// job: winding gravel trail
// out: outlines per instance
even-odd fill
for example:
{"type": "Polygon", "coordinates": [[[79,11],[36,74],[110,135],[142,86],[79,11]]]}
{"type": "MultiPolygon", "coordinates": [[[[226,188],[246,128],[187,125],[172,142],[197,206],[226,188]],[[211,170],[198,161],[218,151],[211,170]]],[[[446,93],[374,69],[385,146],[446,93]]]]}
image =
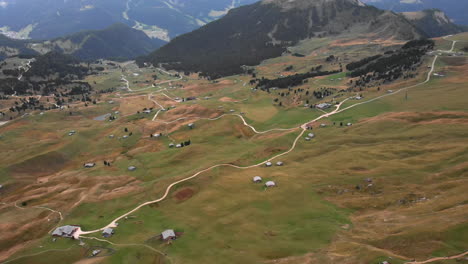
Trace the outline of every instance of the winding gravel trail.
{"type": "MultiPolygon", "coordinates": [[[[160,202],[167,198],[172,188],[177,185],[195,178],[204,173],[213,169],[221,167],[230,167],[238,169],[248,169],[260,166],[268,162],[288,154],[292,152],[296,147],[298,142],[307,130],[307,125],[309,124],[342,112],[360,105],[366,104],[385,97],[400,93],[402,91],[417,87],[430,81],[438,56],[435,56],[431,66],[431,70],[428,72],[427,77],[423,82],[407,87],[402,88],[392,93],[382,95],[360,103],[354,104],[345,108],[341,109],[342,104],[346,102],[349,98],[336,105],[336,109],[329,113],[326,113],[316,118],[301,125],[302,132],[297,136],[289,150],[283,153],[278,154],[265,161],[249,166],[244,167],[231,164],[218,164],[202,170],[188,177],[174,182],[167,187],[163,196],[157,199],[143,203],[139,205],[130,211],[118,217],[107,225],[99,229],[88,231],[84,231],[80,229],[73,235],[78,240],[80,236],[100,232],[109,227],[113,228],[117,227],[117,222],[134,213],[144,206],[160,202]]],[[[253,126],[249,125],[241,115],[238,115],[243,121],[245,125],[253,129],[253,131],[259,134],[268,132],[273,130],[258,132],[253,126]]],[[[223,117],[223,115],[212,120],[216,120],[223,117]]]]}
{"type": "Polygon", "coordinates": [[[468,255],[468,251],[464,251],[466,252],[453,256],[447,257],[439,257],[433,258],[423,261],[418,261],[406,262],[406,264],[423,264],[430,263],[438,261],[447,260],[451,260],[461,258],[467,255],[468,255]]]}

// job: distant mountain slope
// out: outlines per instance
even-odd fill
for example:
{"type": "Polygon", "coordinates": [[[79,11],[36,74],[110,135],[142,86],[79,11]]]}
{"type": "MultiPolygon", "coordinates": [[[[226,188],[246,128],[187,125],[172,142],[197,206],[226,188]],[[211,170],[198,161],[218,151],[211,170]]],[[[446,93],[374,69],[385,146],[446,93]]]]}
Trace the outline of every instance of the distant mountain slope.
{"type": "Polygon", "coordinates": [[[460,26],[453,24],[444,12],[440,10],[434,9],[430,9],[432,10],[427,10],[415,12],[403,12],[402,14],[417,27],[423,31],[427,35],[431,37],[437,37],[444,36],[450,34],[455,34],[460,33],[465,30],[460,26]]]}
{"type": "Polygon", "coordinates": [[[464,0],[361,0],[364,2],[382,9],[391,10],[397,12],[411,12],[420,11],[428,9],[439,9],[443,11],[452,19],[455,24],[464,25],[468,25],[468,1],[464,0]]]}
{"type": "Polygon", "coordinates": [[[279,56],[285,51],[286,47],[291,46],[303,39],[348,33],[355,34],[372,34],[374,38],[394,38],[404,40],[411,40],[424,35],[419,31],[402,16],[365,5],[357,0],[297,0],[293,1],[271,0],[265,0],[261,2],[231,10],[226,16],[193,32],[180,36],[147,57],[139,59],[139,63],[148,62],[155,64],[166,63],[166,67],[188,71],[202,71],[213,77],[217,77],[241,72],[240,65],[254,65],[268,58],[279,56]]]}
{"type": "Polygon", "coordinates": [[[113,59],[133,59],[139,56],[146,55],[163,45],[165,42],[156,39],[150,39],[147,35],[140,31],[131,28],[124,24],[116,24],[102,30],[85,31],[48,41],[17,40],[8,38],[0,34],[0,57],[4,57],[17,55],[40,54],[45,54],[51,52],[57,52],[74,56],[79,59],[86,60],[92,60],[104,58],[113,59]]]}
{"type": "Polygon", "coordinates": [[[0,60],[13,55],[22,54],[36,54],[38,53],[33,50],[28,48],[29,41],[23,40],[19,40],[11,39],[7,37],[0,34],[0,60]]]}
{"type": "Polygon", "coordinates": [[[15,38],[51,39],[85,30],[94,30],[104,28],[116,23],[123,23],[145,32],[151,37],[167,40],[179,35],[193,30],[224,15],[230,9],[244,4],[256,2],[256,0],[132,0],[73,0],[69,1],[59,0],[0,0],[0,32],[4,32],[15,38]]]}
{"type": "Polygon", "coordinates": [[[77,33],[64,37],[41,43],[30,44],[29,47],[43,54],[52,51],[59,52],[72,55],[80,59],[87,60],[92,60],[102,58],[117,58],[128,59],[147,54],[163,44],[162,40],[157,43],[142,32],[131,28],[123,24],[115,24],[103,30],[89,31],[85,31],[77,33]]]}

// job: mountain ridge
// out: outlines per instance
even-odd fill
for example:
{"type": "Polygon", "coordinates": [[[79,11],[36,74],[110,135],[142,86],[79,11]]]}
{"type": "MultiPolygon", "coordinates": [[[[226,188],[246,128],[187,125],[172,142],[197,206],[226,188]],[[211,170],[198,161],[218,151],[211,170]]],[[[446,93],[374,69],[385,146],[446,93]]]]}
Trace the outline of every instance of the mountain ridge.
{"type": "Polygon", "coordinates": [[[162,63],[171,69],[186,71],[201,71],[214,78],[242,72],[239,66],[246,65],[255,65],[266,59],[279,56],[289,47],[307,38],[321,38],[327,36],[334,36],[349,32],[358,35],[371,35],[375,38],[409,40],[426,36],[403,17],[392,12],[380,10],[374,7],[363,5],[360,1],[348,0],[322,0],[314,3],[303,0],[291,1],[284,3],[277,0],[264,0],[264,1],[231,10],[226,16],[199,29],[179,37],[144,58],[138,60],[141,66],[145,61],[156,65],[162,63]]]}
{"type": "Polygon", "coordinates": [[[142,32],[129,27],[121,23],[117,23],[101,30],[92,30],[84,31],[51,40],[44,41],[16,40],[1,36],[4,41],[0,41],[0,46],[4,49],[10,49],[8,56],[23,54],[45,54],[51,52],[58,52],[70,55],[82,60],[111,59],[119,59],[126,60],[147,54],[164,44],[164,41],[152,40],[142,32]]]}
{"type": "Polygon", "coordinates": [[[415,12],[402,12],[401,14],[408,20],[425,33],[430,37],[440,37],[445,35],[454,34],[460,33],[466,31],[464,28],[453,23],[449,17],[442,10],[438,9],[428,9],[424,10],[415,12]]]}

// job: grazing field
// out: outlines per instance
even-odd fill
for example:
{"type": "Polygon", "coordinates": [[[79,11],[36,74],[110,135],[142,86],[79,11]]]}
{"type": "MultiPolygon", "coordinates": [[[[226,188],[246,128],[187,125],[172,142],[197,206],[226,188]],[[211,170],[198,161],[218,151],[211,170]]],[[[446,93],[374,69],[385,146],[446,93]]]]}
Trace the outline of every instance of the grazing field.
{"type": "MultiPolygon", "coordinates": [[[[132,62],[106,66],[105,74],[86,77],[97,91],[118,87],[126,87],[101,94],[99,102],[86,106],[78,104],[64,110],[50,110],[41,115],[36,111],[0,126],[0,261],[7,263],[159,263],[376,263],[387,261],[393,264],[461,254],[466,250],[468,233],[466,199],[468,168],[466,88],[468,65],[465,57],[439,56],[432,70],[433,57],[428,55],[415,73],[415,77],[367,87],[361,90],[347,89],[350,81],[345,72],[311,79],[296,87],[268,91],[263,91],[250,84],[253,74],[232,76],[214,81],[198,78],[195,74],[179,77],[156,68],[140,69],[132,62]],[[78,240],[50,237],[50,231],[62,225],[79,225],[83,232],[78,240]],[[334,89],[334,93],[321,97],[298,95],[299,90],[315,92],[324,87],[334,89]],[[101,229],[122,215],[111,238],[103,238],[101,229]],[[159,236],[166,229],[173,229],[178,236],[176,240],[162,241],[159,236]],[[322,110],[310,106],[322,102],[334,102],[332,107],[322,110]],[[312,120],[313,130],[302,130],[301,126],[312,120]],[[115,115],[115,120],[97,118],[107,114],[115,115]],[[129,211],[149,201],[157,201],[141,207],[127,215],[129,211]],[[265,187],[266,181],[275,181],[276,187],[265,187]],[[262,183],[253,183],[253,176],[261,176],[262,183]],[[398,89],[418,84],[422,84],[398,93],[398,89]],[[83,168],[84,163],[96,163],[93,168],[83,168]],[[97,256],[91,257],[93,249],[101,249],[97,256]],[[347,109],[335,114],[335,108],[347,109]],[[271,168],[265,165],[266,160],[272,162],[271,168]],[[121,80],[123,74],[129,84],[121,80]],[[358,93],[362,99],[353,99],[358,93]]],[[[318,43],[302,43],[293,51],[307,56],[303,57],[287,55],[264,62],[255,68],[256,77],[272,78],[306,72],[320,64],[328,70],[392,48],[398,43],[388,42],[381,46],[366,40],[358,41],[323,39],[318,43]],[[332,54],[339,59],[328,59],[332,54]]],[[[449,49],[451,40],[437,39],[437,49],[449,49]]],[[[460,263],[454,259],[442,263],[460,263]]]]}

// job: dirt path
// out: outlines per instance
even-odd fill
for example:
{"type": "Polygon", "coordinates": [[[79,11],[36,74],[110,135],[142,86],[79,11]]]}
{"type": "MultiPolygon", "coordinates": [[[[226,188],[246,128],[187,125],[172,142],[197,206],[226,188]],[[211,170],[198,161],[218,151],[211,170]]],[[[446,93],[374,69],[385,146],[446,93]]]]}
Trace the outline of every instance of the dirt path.
{"type": "Polygon", "coordinates": [[[301,128],[298,126],[299,127],[288,128],[282,129],[284,128],[276,128],[264,131],[258,131],[256,128],[249,124],[247,122],[243,116],[239,114],[224,114],[214,118],[195,117],[187,118],[183,117],[170,121],[160,121],[152,120],[154,121],[166,124],[171,124],[180,121],[189,119],[192,120],[204,120],[215,121],[227,116],[235,116],[239,117],[242,121],[244,125],[252,129],[253,132],[257,134],[263,134],[275,131],[291,131],[301,128]]]}
{"type": "MultiPolygon", "coordinates": [[[[99,229],[88,231],[84,231],[80,229],[73,235],[77,240],[82,235],[92,234],[99,232],[109,227],[113,228],[117,227],[117,222],[139,210],[141,208],[148,205],[160,202],[167,198],[172,188],[177,185],[195,178],[202,174],[215,168],[224,167],[230,167],[240,169],[248,169],[260,166],[268,162],[288,154],[296,148],[298,142],[307,130],[307,124],[315,122],[324,118],[328,118],[329,117],[360,105],[366,104],[385,97],[400,93],[402,91],[422,85],[430,81],[432,73],[433,73],[438,56],[435,57],[431,65],[431,70],[428,72],[426,80],[418,84],[396,90],[394,93],[382,95],[366,101],[349,106],[343,109],[339,109],[348,99],[344,100],[340,104],[336,105],[336,109],[331,112],[322,115],[301,125],[302,132],[297,136],[289,150],[274,156],[265,161],[249,166],[243,167],[230,164],[217,164],[196,173],[190,176],[172,183],[167,187],[163,196],[158,199],[146,202],[139,205],[130,211],[118,217],[107,225],[99,229]]],[[[253,126],[249,125],[241,115],[236,115],[241,118],[244,124],[252,129],[257,134],[270,132],[279,129],[275,129],[259,132],[253,126]]],[[[222,118],[224,115],[220,116],[211,120],[216,120],[222,118]]],[[[280,129],[283,130],[292,130],[298,128],[293,128],[291,129],[280,129]]],[[[155,120],[157,115],[152,119],[155,120]]],[[[182,120],[183,119],[179,119],[175,121],[182,120]]]]}
{"type": "Polygon", "coordinates": [[[94,237],[83,237],[83,236],[79,238],[85,239],[96,240],[101,242],[105,242],[115,246],[120,246],[124,247],[133,246],[139,246],[147,248],[161,255],[170,260],[171,264],[172,262],[172,261],[167,255],[167,254],[148,245],[144,244],[132,244],[134,243],[128,244],[118,244],[107,240],[94,237]]]}
{"type": "MultiPolygon", "coordinates": [[[[180,183],[188,181],[197,177],[202,174],[215,168],[222,167],[230,167],[243,170],[261,166],[268,162],[288,154],[294,150],[299,140],[307,130],[306,125],[310,123],[332,115],[336,113],[340,108],[343,103],[348,100],[345,100],[338,105],[337,105],[335,110],[329,113],[323,115],[311,121],[307,122],[301,126],[302,130],[300,134],[296,138],[293,143],[290,149],[287,151],[274,156],[265,161],[249,166],[238,166],[231,164],[220,164],[214,165],[206,169],[200,171],[188,177],[172,183],[167,187],[165,192],[163,196],[158,199],[141,204],[132,210],[120,216],[115,219],[110,223],[104,227],[95,230],[89,231],[84,231],[80,229],[75,232],[74,237],[75,239],[79,239],[81,235],[85,235],[100,232],[109,227],[112,228],[116,228],[118,221],[132,214],[137,211],[141,208],[148,205],[160,202],[167,198],[172,188],[180,183]]],[[[255,129],[256,133],[262,133],[257,131],[255,129]]],[[[250,127],[254,129],[256,128],[250,127]]]]}
{"type": "MultiPolygon", "coordinates": [[[[309,121],[300,126],[302,130],[300,134],[295,139],[290,149],[284,152],[274,156],[265,161],[249,166],[242,167],[231,164],[217,164],[196,173],[186,178],[174,182],[167,187],[163,196],[158,199],[141,204],[130,211],[118,217],[106,226],[102,228],[90,231],[84,231],[80,229],[75,232],[74,237],[76,239],[82,238],[93,239],[109,243],[118,246],[119,244],[115,244],[109,241],[91,237],[81,237],[85,235],[99,232],[108,227],[117,228],[117,222],[135,212],[141,208],[148,205],[160,202],[166,199],[173,187],[179,184],[193,179],[206,172],[219,167],[229,167],[239,169],[248,169],[261,166],[265,163],[286,155],[293,151],[296,147],[298,142],[307,130],[307,124],[329,117],[355,107],[361,105],[375,101],[385,97],[397,94],[403,91],[423,85],[430,81],[435,68],[435,64],[439,56],[435,56],[431,66],[431,70],[428,72],[426,80],[420,83],[407,87],[402,88],[390,94],[382,95],[360,103],[354,104],[340,110],[341,107],[349,98],[336,105],[336,109],[329,113],[324,114],[311,121],[309,121]]],[[[444,260],[460,258],[468,254],[468,252],[465,252],[456,256],[435,258],[420,262],[408,262],[408,264],[421,264],[444,260]]],[[[273,129],[265,131],[257,131],[253,126],[249,125],[241,115],[231,114],[240,117],[245,125],[251,128],[257,134],[265,133],[277,130],[283,131],[290,130],[294,130],[299,128],[283,129],[273,129]]],[[[154,251],[163,254],[162,252],[143,244],[120,244],[122,246],[144,246],[150,248],[154,251]]],[[[211,120],[217,120],[227,115],[223,115],[214,119],[205,118],[211,120]]],[[[186,118],[180,118],[178,119],[167,123],[172,123],[186,118]]],[[[454,49],[456,41],[453,41],[451,52],[454,49]]],[[[59,212],[61,218],[62,220],[62,214],[59,212]]],[[[128,81],[127,82],[127,86],[129,86],[128,81]]],[[[160,103],[154,102],[158,105],[160,103]]],[[[51,209],[44,208],[53,211],[51,209]]]]}
{"type": "Polygon", "coordinates": [[[406,262],[406,264],[423,264],[428,263],[445,260],[451,260],[461,258],[467,255],[468,255],[468,251],[465,252],[461,254],[449,257],[438,257],[429,259],[425,261],[420,261],[406,262]]]}
{"type": "Polygon", "coordinates": [[[36,256],[49,252],[64,252],[68,251],[77,245],[72,245],[72,246],[66,249],[53,249],[47,250],[32,254],[22,256],[3,262],[2,263],[2,264],[6,264],[23,258],[36,256]]]}
{"type": "MultiPolygon", "coordinates": [[[[431,65],[431,70],[428,72],[426,80],[418,84],[396,90],[394,93],[382,95],[366,101],[352,105],[340,110],[342,104],[346,102],[349,98],[336,105],[336,109],[333,111],[322,115],[311,121],[309,121],[301,125],[302,131],[295,139],[290,149],[287,151],[274,156],[267,160],[250,166],[244,167],[228,164],[220,164],[214,165],[206,169],[200,171],[188,177],[172,183],[167,187],[163,196],[158,199],[141,204],[132,210],[118,217],[104,227],[90,231],[84,231],[80,228],[74,235],[75,239],[79,239],[81,235],[93,234],[101,231],[108,227],[113,228],[117,227],[117,222],[139,210],[141,208],[148,205],[160,202],[167,198],[172,188],[177,185],[195,178],[202,174],[215,168],[224,167],[230,167],[240,169],[248,169],[261,166],[261,165],[288,154],[296,148],[298,142],[307,130],[307,124],[315,122],[321,119],[329,117],[360,105],[366,104],[385,97],[400,93],[402,91],[422,85],[430,81],[438,56],[435,57],[431,65]]],[[[258,132],[254,127],[249,125],[241,115],[237,115],[243,120],[244,124],[250,127],[257,133],[265,133],[269,131],[258,132]]],[[[220,118],[223,116],[213,119],[215,120],[220,118]]]]}

